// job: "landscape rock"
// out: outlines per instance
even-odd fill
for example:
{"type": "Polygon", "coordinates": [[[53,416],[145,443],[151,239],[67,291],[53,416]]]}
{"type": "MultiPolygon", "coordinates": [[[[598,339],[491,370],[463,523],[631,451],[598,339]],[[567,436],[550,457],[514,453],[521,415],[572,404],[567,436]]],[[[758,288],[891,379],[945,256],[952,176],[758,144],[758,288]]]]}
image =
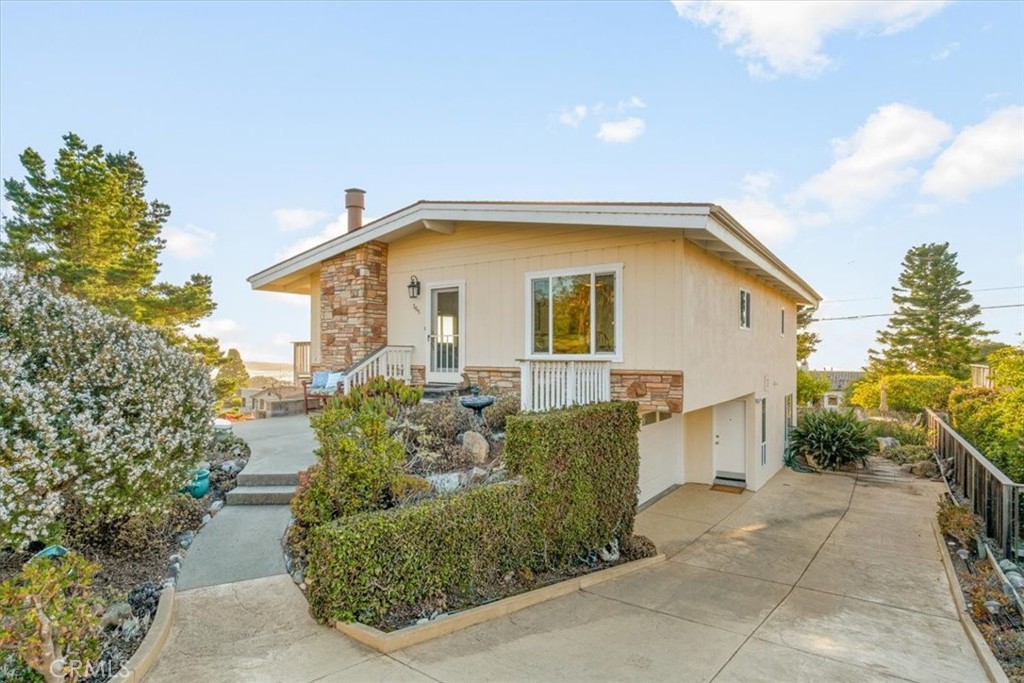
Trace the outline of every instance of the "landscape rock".
{"type": "Polygon", "coordinates": [[[211,515],[207,513],[203,517],[201,521],[201,525],[204,526],[209,523],[212,519],[211,515]]]}
{"type": "Polygon", "coordinates": [[[488,471],[479,467],[473,467],[469,474],[469,482],[473,484],[479,483],[485,481],[488,477],[488,471]]]}
{"type": "Polygon", "coordinates": [[[187,549],[191,544],[194,539],[195,535],[194,531],[185,531],[178,537],[179,543],[182,547],[187,549]]]}
{"type": "Polygon", "coordinates": [[[292,573],[292,577],[295,584],[299,585],[303,584],[304,580],[304,574],[302,570],[297,570],[292,573]]]}
{"type": "Polygon", "coordinates": [[[891,448],[895,448],[901,446],[900,442],[896,439],[892,437],[876,437],[879,447],[879,451],[883,452],[891,448]]]}
{"type": "Polygon", "coordinates": [[[182,555],[176,553],[169,556],[169,563],[173,564],[182,562],[182,555]]]}
{"type": "Polygon", "coordinates": [[[110,605],[105,611],[100,623],[102,629],[116,628],[133,616],[132,608],[127,602],[120,602],[110,605]]]}
{"type": "Polygon", "coordinates": [[[490,445],[484,436],[477,432],[473,431],[464,433],[462,446],[467,455],[471,457],[473,462],[478,465],[487,462],[490,449],[490,445]]]}
{"type": "Polygon", "coordinates": [[[913,463],[911,470],[911,473],[918,477],[930,477],[938,474],[937,466],[933,460],[929,459],[913,463]]]}
{"type": "Polygon", "coordinates": [[[180,574],[181,568],[181,563],[176,562],[169,565],[168,570],[168,575],[171,577],[176,577],[180,574]]]}
{"type": "Polygon", "coordinates": [[[502,482],[507,480],[507,474],[504,466],[500,466],[502,467],[497,468],[491,472],[487,479],[487,483],[497,483],[502,482]]]}
{"type": "Polygon", "coordinates": [[[911,473],[915,463],[903,463],[899,468],[901,472],[907,473],[911,473]]]}
{"type": "Polygon", "coordinates": [[[212,503],[210,507],[210,512],[213,513],[217,512],[224,507],[224,501],[218,500],[212,503]]]}
{"type": "Polygon", "coordinates": [[[434,474],[427,475],[426,478],[430,483],[433,489],[439,493],[450,493],[458,489],[461,483],[460,474],[456,472],[450,472],[452,473],[434,474]]]}
{"type": "Polygon", "coordinates": [[[222,463],[221,466],[222,471],[226,472],[230,474],[236,472],[240,469],[237,464],[234,460],[229,460],[222,463]]]}
{"type": "Polygon", "coordinates": [[[210,462],[206,461],[201,461],[203,462],[198,463],[196,467],[197,470],[210,470],[211,466],[210,462]]]}
{"type": "Polygon", "coordinates": [[[1015,589],[1020,590],[1024,587],[1024,575],[1016,571],[1012,571],[1010,572],[1006,572],[1006,576],[1007,580],[1015,589]]]}

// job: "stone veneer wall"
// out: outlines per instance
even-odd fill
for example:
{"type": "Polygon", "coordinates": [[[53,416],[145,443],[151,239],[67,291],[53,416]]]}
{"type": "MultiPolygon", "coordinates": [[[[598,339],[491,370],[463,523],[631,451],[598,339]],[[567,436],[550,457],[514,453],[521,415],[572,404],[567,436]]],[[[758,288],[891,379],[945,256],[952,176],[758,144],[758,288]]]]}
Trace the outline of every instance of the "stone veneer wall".
{"type": "Polygon", "coordinates": [[[648,370],[622,370],[612,369],[611,374],[611,393],[614,400],[634,400],[642,412],[650,410],[667,410],[672,413],[681,413],[683,397],[683,372],[648,370]]]}
{"type": "MultiPolygon", "coordinates": [[[[683,372],[674,371],[613,369],[610,374],[612,398],[616,400],[630,400],[636,402],[641,412],[657,410],[678,413],[682,413],[683,389],[683,372]]],[[[480,386],[519,391],[521,382],[519,367],[466,367],[463,374],[464,383],[475,384],[480,386]]],[[[425,375],[423,366],[413,366],[414,383],[423,383],[425,375]]]]}
{"type": "Polygon", "coordinates": [[[364,244],[322,262],[320,272],[321,312],[321,351],[320,362],[314,369],[341,370],[362,359],[381,346],[387,345],[387,265],[388,245],[377,241],[364,244]]]}

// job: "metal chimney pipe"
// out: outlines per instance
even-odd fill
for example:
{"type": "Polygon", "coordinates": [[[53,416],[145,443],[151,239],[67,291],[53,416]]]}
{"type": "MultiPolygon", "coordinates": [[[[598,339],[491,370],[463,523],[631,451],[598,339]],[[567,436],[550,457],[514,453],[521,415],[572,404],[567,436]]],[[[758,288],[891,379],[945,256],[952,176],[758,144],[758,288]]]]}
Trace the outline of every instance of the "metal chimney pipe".
{"type": "Polygon", "coordinates": [[[350,188],[345,190],[345,205],[347,212],[348,232],[352,232],[362,227],[363,223],[363,214],[365,207],[365,191],[358,188],[350,188]]]}

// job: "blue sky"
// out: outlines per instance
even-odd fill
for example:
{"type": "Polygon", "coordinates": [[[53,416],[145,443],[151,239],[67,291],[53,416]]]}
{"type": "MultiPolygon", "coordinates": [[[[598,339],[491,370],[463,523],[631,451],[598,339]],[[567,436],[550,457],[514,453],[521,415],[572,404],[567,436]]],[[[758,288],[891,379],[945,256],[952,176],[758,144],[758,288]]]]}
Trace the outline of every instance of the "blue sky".
{"type": "MultiPolygon", "coordinates": [[[[719,201],[826,297],[820,317],[886,313],[904,252],[922,241],[950,241],[983,306],[1021,304],[1024,296],[1024,3],[668,3],[68,3],[3,2],[0,6],[0,176],[21,176],[18,154],[29,145],[51,160],[68,130],[110,150],[134,150],[147,170],[149,195],[172,205],[162,277],[178,282],[194,271],[212,274],[218,310],[204,327],[251,360],[290,360],[290,341],[308,338],[308,311],[303,298],[251,292],[245,278],[299,248],[339,233],[345,187],[366,188],[368,218],[383,215],[419,199],[719,201]]],[[[818,323],[823,340],[812,366],[859,368],[884,318],[818,323]]],[[[1007,343],[1021,342],[1024,308],[986,310],[984,320],[1007,343]]]]}

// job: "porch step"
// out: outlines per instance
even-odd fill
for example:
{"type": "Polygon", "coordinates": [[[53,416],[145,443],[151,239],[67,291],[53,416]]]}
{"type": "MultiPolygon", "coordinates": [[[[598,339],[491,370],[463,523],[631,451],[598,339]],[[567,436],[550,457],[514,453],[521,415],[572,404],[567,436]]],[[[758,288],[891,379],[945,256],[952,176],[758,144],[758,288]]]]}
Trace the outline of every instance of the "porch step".
{"type": "Polygon", "coordinates": [[[226,505],[288,505],[295,492],[295,486],[240,486],[226,493],[226,505]]]}
{"type": "Polygon", "coordinates": [[[259,472],[249,473],[244,470],[237,477],[237,487],[293,487],[298,485],[299,481],[299,477],[297,472],[259,472]]]}
{"type": "Polygon", "coordinates": [[[713,485],[747,488],[745,479],[716,476],[713,481],[713,485]]]}

